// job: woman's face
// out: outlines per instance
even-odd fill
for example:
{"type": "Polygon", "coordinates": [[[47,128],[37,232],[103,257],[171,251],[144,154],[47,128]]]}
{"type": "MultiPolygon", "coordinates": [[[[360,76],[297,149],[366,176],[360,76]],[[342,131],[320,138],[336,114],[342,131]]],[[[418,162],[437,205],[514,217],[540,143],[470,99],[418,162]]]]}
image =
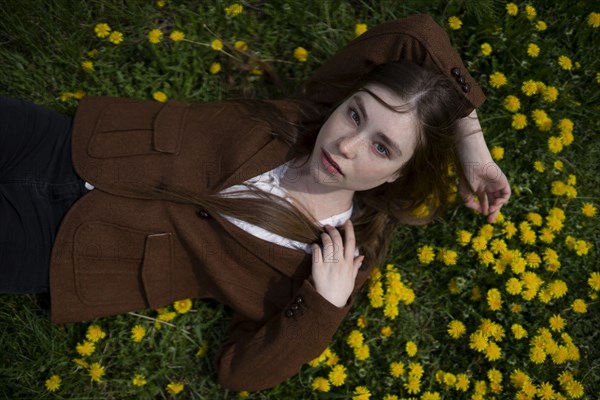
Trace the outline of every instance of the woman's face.
{"type": "MultiPolygon", "coordinates": [[[[369,190],[387,182],[392,182],[398,177],[397,172],[403,164],[411,158],[416,147],[418,131],[414,112],[396,112],[386,107],[368,93],[360,91],[354,94],[338,107],[334,111],[326,121],[319,132],[313,151],[310,157],[311,173],[316,182],[334,188],[356,191],[369,190]]],[[[375,85],[368,85],[367,88],[389,105],[396,106],[404,104],[402,99],[384,87],[375,85]]]]}

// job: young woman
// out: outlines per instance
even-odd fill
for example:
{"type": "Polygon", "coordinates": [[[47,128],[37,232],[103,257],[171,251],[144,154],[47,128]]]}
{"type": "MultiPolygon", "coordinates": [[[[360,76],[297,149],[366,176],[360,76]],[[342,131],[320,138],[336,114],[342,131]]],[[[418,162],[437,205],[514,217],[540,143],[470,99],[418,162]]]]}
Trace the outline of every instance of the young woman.
{"type": "Polygon", "coordinates": [[[53,322],[81,321],[149,307],[157,308],[183,298],[215,298],[233,309],[229,333],[217,356],[220,383],[230,389],[258,390],[270,387],[296,374],[301,365],[322,353],[353,302],[353,296],[365,282],[373,265],[385,259],[388,240],[399,223],[425,223],[441,213],[449,195],[448,169],[457,153],[459,171],[464,171],[460,189],[466,204],[492,219],[511,194],[505,176],[491,161],[474,110],[485,99],[442,30],[430,17],[421,15],[382,24],[354,40],[320,68],[306,84],[299,98],[273,101],[244,101],[190,105],[115,98],[86,98],[80,104],[71,130],[70,119],[9,98],[3,101],[2,188],[1,204],[2,220],[8,222],[1,233],[2,287],[6,291],[50,291],[53,322]]]}

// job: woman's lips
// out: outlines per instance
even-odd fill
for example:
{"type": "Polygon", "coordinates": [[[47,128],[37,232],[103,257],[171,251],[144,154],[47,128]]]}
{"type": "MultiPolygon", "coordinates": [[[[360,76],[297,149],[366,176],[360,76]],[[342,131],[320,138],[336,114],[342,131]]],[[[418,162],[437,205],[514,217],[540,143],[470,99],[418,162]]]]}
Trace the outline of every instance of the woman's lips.
{"type": "Polygon", "coordinates": [[[331,157],[331,156],[328,152],[323,149],[322,148],[321,159],[322,163],[327,170],[328,171],[333,174],[338,174],[343,176],[344,175],[339,166],[331,157]]]}

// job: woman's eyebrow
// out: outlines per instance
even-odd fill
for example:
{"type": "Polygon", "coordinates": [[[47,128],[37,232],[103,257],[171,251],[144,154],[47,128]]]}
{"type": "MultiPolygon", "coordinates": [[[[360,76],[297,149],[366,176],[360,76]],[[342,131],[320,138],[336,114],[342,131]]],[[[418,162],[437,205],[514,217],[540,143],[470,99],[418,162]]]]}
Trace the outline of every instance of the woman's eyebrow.
{"type": "MultiPolygon", "coordinates": [[[[403,156],[399,146],[393,141],[383,132],[376,132],[376,136],[389,147],[400,156],[403,156]]],[[[355,101],[364,120],[368,123],[368,115],[365,110],[364,104],[362,98],[359,96],[355,96],[355,101]]]]}

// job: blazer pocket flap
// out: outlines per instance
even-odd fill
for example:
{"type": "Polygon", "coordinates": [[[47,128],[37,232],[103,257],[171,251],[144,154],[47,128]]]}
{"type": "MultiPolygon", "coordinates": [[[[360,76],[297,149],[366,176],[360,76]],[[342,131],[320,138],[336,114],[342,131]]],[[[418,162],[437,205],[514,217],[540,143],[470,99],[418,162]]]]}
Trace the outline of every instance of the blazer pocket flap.
{"type": "Polygon", "coordinates": [[[187,112],[189,108],[186,106],[177,102],[172,101],[165,104],[157,116],[154,122],[153,145],[153,149],[158,152],[175,154],[179,153],[181,147],[182,133],[187,112]]]}
{"type": "Polygon", "coordinates": [[[146,292],[146,297],[150,307],[154,309],[164,306],[173,301],[171,275],[173,248],[172,234],[168,233],[146,235],[143,259],[142,276],[143,285],[146,292]]]}

